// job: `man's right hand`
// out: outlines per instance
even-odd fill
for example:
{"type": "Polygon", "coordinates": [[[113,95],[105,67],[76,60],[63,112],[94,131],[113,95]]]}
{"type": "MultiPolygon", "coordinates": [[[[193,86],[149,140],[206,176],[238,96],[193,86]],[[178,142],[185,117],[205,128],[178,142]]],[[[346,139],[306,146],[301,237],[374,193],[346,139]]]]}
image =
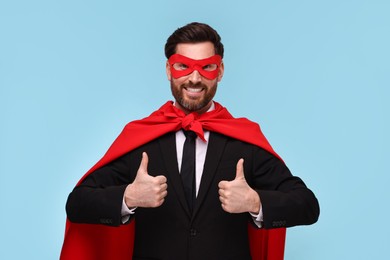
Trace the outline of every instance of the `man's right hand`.
{"type": "Polygon", "coordinates": [[[142,152],[142,159],[135,179],[132,183],[127,186],[124,195],[126,204],[129,208],[140,207],[150,208],[151,207],[159,207],[163,203],[165,198],[167,194],[167,181],[166,177],[161,175],[154,177],[149,175],[147,170],[148,164],[148,156],[146,152],[142,152]]]}

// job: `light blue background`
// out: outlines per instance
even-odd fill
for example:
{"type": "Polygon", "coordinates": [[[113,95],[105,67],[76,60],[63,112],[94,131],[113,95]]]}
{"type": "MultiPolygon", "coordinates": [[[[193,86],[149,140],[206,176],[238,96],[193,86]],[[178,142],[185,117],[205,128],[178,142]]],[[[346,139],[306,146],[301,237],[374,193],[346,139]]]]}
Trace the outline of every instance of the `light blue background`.
{"type": "Polygon", "coordinates": [[[65,201],[76,182],[102,155],[127,122],[147,115],[171,97],[165,70],[163,47],[168,36],[178,27],[193,21],[207,22],[219,31],[226,49],[225,64],[226,70],[216,98],[236,116],[244,116],[260,123],[264,132],[277,152],[282,156],[294,174],[301,176],[317,195],[321,206],[321,215],[318,224],[288,229],[285,259],[310,260],[349,259],[386,259],[389,243],[389,161],[390,131],[389,116],[390,0],[266,1],[43,1],[1,0],[0,5],[0,245],[0,259],[57,259],[62,245],[65,217],[65,201]]]}

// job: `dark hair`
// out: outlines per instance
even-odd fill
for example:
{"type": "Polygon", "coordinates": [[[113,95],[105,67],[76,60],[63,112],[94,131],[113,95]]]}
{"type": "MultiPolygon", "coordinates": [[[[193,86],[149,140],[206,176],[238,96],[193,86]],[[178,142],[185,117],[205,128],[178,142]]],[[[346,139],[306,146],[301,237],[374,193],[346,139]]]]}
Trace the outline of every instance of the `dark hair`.
{"type": "Polygon", "coordinates": [[[215,50],[215,54],[220,55],[223,59],[224,49],[220,35],[213,28],[206,24],[202,23],[193,22],[177,29],[167,40],[165,47],[165,55],[168,59],[172,55],[176,53],[176,48],[177,44],[182,43],[189,43],[212,42],[215,50]]]}

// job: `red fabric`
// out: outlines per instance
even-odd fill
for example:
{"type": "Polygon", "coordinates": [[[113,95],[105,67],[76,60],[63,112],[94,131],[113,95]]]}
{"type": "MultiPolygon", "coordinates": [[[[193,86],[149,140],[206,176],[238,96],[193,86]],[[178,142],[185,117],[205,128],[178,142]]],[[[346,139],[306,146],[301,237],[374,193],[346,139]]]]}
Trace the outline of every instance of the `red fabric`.
{"type": "MultiPolygon", "coordinates": [[[[182,128],[194,131],[204,141],[203,129],[219,133],[246,142],[259,146],[280,158],[274,151],[261,131],[259,125],[244,118],[233,118],[226,108],[215,102],[215,110],[200,115],[195,113],[186,115],[180,110],[173,106],[171,100],[148,117],[141,120],[134,121],[127,124],[123,130],[105,154],[81,179],[78,184],[92,172],[130,151],[169,132],[177,131],[182,128]]],[[[128,225],[122,225],[118,227],[112,227],[101,225],[71,223],[68,219],[66,223],[65,237],[60,258],[62,260],[89,260],[106,259],[127,260],[132,258],[134,235],[134,221],[128,225]]],[[[250,223],[248,229],[252,259],[257,260],[283,260],[286,229],[284,228],[267,230],[254,228],[250,223]]]]}
{"type": "Polygon", "coordinates": [[[208,58],[199,60],[195,60],[185,56],[178,54],[173,54],[168,61],[170,65],[171,69],[172,77],[177,78],[182,77],[191,74],[196,69],[200,74],[208,79],[213,80],[218,76],[219,72],[218,67],[219,69],[222,59],[221,55],[215,55],[208,58]],[[176,63],[178,63],[185,66],[179,69],[176,69],[175,66],[176,63]],[[211,66],[207,69],[205,69],[208,65],[216,65],[216,67],[211,70],[211,66]]]}

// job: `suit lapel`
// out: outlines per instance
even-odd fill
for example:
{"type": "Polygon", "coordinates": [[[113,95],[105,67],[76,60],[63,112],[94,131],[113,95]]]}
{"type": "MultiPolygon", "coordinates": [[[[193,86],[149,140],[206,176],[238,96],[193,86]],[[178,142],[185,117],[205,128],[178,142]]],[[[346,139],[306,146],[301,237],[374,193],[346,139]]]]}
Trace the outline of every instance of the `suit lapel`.
{"type": "Polygon", "coordinates": [[[191,216],[189,208],[186,200],[183,186],[181,178],[179,173],[177,161],[176,142],[175,137],[175,133],[170,133],[159,138],[159,142],[162,156],[167,171],[166,175],[168,180],[168,186],[171,185],[176,193],[179,201],[181,205],[190,218],[191,216]]]}
{"type": "Polygon", "coordinates": [[[218,166],[226,144],[227,139],[224,136],[211,132],[208,146],[207,151],[202,177],[198,194],[195,205],[193,217],[195,215],[201,206],[213,181],[218,166]]]}

